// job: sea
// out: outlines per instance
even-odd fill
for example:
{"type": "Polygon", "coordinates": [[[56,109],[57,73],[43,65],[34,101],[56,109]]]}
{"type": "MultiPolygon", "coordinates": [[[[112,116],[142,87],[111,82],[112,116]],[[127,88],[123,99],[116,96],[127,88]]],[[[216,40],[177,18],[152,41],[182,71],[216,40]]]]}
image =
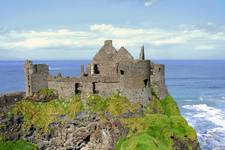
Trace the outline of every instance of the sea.
{"type": "MultiPolygon", "coordinates": [[[[156,60],[153,62],[165,64],[166,72],[165,70],[166,79],[166,83],[170,93],[175,99],[180,109],[181,113],[192,127],[196,129],[198,138],[200,143],[201,149],[206,150],[225,150],[225,80],[225,60],[156,60]]],[[[4,93],[18,91],[23,91],[24,89],[23,61],[0,61],[0,93],[4,93]]],[[[79,76],[80,72],[80,65],[89,63],[89,60],[69,60],[65,61],[34,61],[34,63],[46,63],[50,66],[50,74],[55,75],[61,72],[65,76],[79,76]]]]}

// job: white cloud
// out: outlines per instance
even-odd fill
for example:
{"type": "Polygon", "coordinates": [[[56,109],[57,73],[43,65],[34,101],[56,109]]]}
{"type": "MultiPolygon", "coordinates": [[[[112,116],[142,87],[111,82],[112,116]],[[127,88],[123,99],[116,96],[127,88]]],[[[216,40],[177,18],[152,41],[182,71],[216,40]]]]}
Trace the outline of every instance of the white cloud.
{"type": "Polygon", "coordinates": [[[210,50],[218,48],[216,46],[216,45],[198,45],[194,48],[197,50],[210,50]]]}
{"type": "Polygon", "coordinates": [[[157,0],[144,0],[145,4],[144,2],[145,6],[147,6],[148,7],[153,5],[157,0]]]}
{"type": "Polygon", "coordinates": [[[208,31],[207,25],[206,23],[206,28],[200,28],[196,26],[190,25],[183,25],[178,27],[171,30],[163,28],[139,28],[117,27],[112,25],[102,24],[95,24],[90,26],[89,30],[78,30],[64,29],[41,31],[30,30],[28,31],[9,30],[2,32],[0,30],[0,52],[2,48],[9,51],[11,50],[24,51],[31,51],[43,49],[71,49],[78,50],[83,49],[100,47],[105,39],[112,39],[117,49],[121,46],[125,46],[132,49],[139,47],[144,44],[151,48],[156,49],[167,51],[172,49],[173,50],[186,51],[197,50],[211,50],[222,49],[225,51],[225,30],[217,31],[208,31]]]}

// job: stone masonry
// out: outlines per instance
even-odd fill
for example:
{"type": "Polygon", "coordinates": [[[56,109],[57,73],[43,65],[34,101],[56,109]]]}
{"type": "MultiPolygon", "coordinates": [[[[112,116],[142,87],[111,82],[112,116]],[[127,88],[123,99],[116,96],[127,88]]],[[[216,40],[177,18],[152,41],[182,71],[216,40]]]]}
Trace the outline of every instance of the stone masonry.
{"type": "Polygon", "coordinates": [[[26,61],[24,66],[25,74],[25,86],[26,96],[32,96],[36,92],[42,88],[48,88],[53,89],[57,91],[60,97],[69,97],[77,94],[81,94],[81,97],[84,98],[89,94],[97,94],[104,97],[110,96],[114,93],[118,93],[122,95],[127,97],[131,102],[140,102],[145,106],[151,99],[151,92],[152,88],[159,94],[159,98],[163,98],[165,96],[169,94],[165,85],[164,72],[164,65],[155,64],[149,60],[145,60],[144,47],[141,48],[140,56],[139,59],[134,59],[132,55],[122,46],[118,51],[114,48],[111,40],[107,40],[97,54],[95,55],[90,64],[85,67],[81,64],[81,73],[80,77],[64,77],[60,74],[57,76],[51,76],[49,73],[48,65],[44,64],[34,64],[29,60],[26,61]]]}

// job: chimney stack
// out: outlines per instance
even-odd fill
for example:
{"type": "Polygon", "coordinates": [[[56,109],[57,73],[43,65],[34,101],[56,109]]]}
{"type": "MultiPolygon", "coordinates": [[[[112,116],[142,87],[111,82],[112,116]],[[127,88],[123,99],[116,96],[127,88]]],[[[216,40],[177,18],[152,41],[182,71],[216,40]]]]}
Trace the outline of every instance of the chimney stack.
{"type": "Polygon", "coordinates": [[[104,43],[104,45],[108,45],[112,46],[112,40],[106,40],[104,43]]]}
{"type": "Polygon", "coordinates": [[[143,45],[141,48],[141,49],[139,57],[140,60],[145,60],[144,47],[143,45]]]}

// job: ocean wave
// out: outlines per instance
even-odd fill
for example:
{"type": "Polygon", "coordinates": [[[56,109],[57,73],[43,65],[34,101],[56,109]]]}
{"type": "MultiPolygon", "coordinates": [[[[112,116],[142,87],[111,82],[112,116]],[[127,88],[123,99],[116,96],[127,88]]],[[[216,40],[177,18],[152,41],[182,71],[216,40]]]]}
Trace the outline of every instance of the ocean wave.
{"type": "Polygon", "coordinates": [[[194,100],[188,99],[184,100],[184,101],[188,102],[192,102],[194,100]]]}
{"type": "Polygon", "coordinates": [[[204,100],[203,96],[200,96],[199,100],[202,101],[204,100]]]}
{"type": "Polygon", "coordinates": [[[225,144],[222,144],[225,139],[225,110],[209,106],[206,104],[197,104],[193,105],[185,105],[181,107],[186,110],[184,114],[185,118],[188,120],[189,124],[195,128],[197,132],[197,135],[201,144],[202,149],[219,149],[219,150],[225,147],[225,144]]]}
{"type": "Polygon", "coordinates": [[[49,70],[52,71],[60,70],[62,68],[58,67],[49,67],[49,70]]]}
{"type": "Polygon", "coordinates": [[[222,110],[217,108],[211,107],[206,104],[199,104],[197,105],[187,105],[181,106],[185,109],[194,110],[192,111],[197,111],[197,113],[193,114],[193,117],[196,118],[204,118],[204,119],[213,123],[218,126],[222,127],[224,130],[225,132],[225,112],[222,110]]]}

